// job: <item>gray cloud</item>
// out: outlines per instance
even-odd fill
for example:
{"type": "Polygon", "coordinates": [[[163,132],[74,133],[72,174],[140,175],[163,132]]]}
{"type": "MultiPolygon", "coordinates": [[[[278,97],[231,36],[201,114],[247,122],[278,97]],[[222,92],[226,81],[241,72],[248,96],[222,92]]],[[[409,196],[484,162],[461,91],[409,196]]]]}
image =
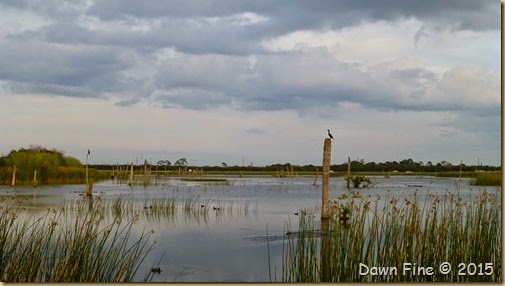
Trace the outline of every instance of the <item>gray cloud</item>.
{"type": "MultiPolygon", "coordinates": [[[[492,1],[430,1],[421,3],[417,1],[392,1],[382,2],[356,1],[257,1],[253,2],[195,1],[151,1],[147,3],[139,1],[93,1],[89,6],[83,2],[54,1],[1,1],[0,5],[28,11],[49,17],[50,23],[37,29],[12,34],[2,39],[0,46],[0,78],[12,92],[52,93],[70,96],[95,97],[115,93],[123,97],[115,103],[121,106],[131,105],[144,100],[169,108],[181,107],[199,110],[225,106],[247,110],[296,110],[301,113],[319,106],[335,106],[344,101],[358,103],[366,107],[392,109],[423,110],[477,109],[494,110],[494,106],[479,100],[472,100],[473,93],[463,86],[470,81],[492,99],[500,80],[481,71],[454,69],[440,77],[425,67],[397,66],[387,62],[374,66],[368,71],[364,71],[358,66],[341,61],[324,48],[306,48],[292,52],[273,52],[266,50],[260,45],[261,41],[297,30],[341,28],[367,21],[381,20],[392,21],[402,18],[415,17],[426,22],[422,25],[478,30],[499,29],[499,4],[492,1]],[[448,94],[464,94],[463,98],[456,99],[448,94]],[[95,26],[89,23],[99,18],[101,22],[95,26]],[[165,50],[172,51],[172,55],[162,56],[165,50]]],[[[427,34],[424,26],[413,36],[416,43],[427,34]]]]}
{"type": "Polygon", "coordinates": [[[118,90],[118,78],[121,72],[130,66],[129,60],[121,50],[106,47],[78,46],[59,46],[35,40],[27,40],[21,41],[15,39],[2,42],[0,46],[0,79],[10,82],[11,90],[29,91],[35,93],[52,93],[73,96],[79,96],[80,88],[84,97],[94,94],[118,90]]]}
{"type": "Polygon", "coordinates": [[[273,19],[271,28],[282,33],[301,28],[312,28],[330,25],[341,27],[359,22],[361,18],[367,17],[377,20],[394,20],[401,17],[415,17],[437,22],[443,25],[451,25],[455,28],[477,30],[500,29],[500,3],[492,0],[482,1],[464,0],[456,1],[406,1],[402,0],[388,1],[347,0],[343,1],[334,1],[330,0],[316,1],[293,0],[269,1],[254,1],[254,3],[237,1],[232,2],[219,0],[207,1],[200,0],[196,1],[171,1],[169,6],[165,1],[151,1],[147,4],[133,0],[122,1],[118,0],[96,1],[86,12],[107,19],[113,19],[129,17],[152,18],[169,16],[170,17],[218,17],[248,11],[268,16],[273,19]]]}

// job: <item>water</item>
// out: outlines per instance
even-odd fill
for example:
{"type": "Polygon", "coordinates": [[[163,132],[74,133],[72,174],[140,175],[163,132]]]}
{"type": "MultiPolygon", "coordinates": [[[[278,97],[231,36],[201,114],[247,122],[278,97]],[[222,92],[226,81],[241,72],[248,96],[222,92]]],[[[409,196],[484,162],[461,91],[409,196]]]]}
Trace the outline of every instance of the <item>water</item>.
{"type": "MultiPolygon", "coordinates": [[[[154,200],[173,198],[178,203],[176,212],[170,216],[152,216],[148,205],[144,206],[143,214],[134,229],[139,236],[142,231],[155,230],[151,239],[157,243],[140,268],[137,277],[140,282],[153,265],[159,265],[162,273],[153,273],[153,282],[259,282],[280,281],[282,270],[282,249],[287,230],[297,231],[298,217],[294,214],[306,209],[317,216],[321,203],[321,185],[313,186],[313,178],[289,178],[253,177],[251,178],[228,178],[228,184],[181,181],[173,178],[158,182],[158,186],[142,187],[131,187],[108,181],[95,184],[94,192],[103,194],[103,200],[113,200],[122,195],[125,200],[132,200],[140,204],[154,200]],[[192,210],[186,212],[182,207],[184,202],[195,201],[192,210]],[[271,276],[269,275],[268,252],[270,250],[271,276]]],[[[360,189],[361,195],[397,197],[401,202],[405,198],[412,198],[414,191],[420,199],[429,194],[441,195],[450,192],[467,198],[482,191],[483,187],[469,186],[469,179],[402,176],[394,176],[388,179],[381,177],[370,177],[373,184],[372,188],[360,189]]],[[[7,186],[0,187],[0,196],[21,196],[27,198],[23,204],[28,212],[41,213],[66,201],[78,200],[84,188],[81,184],[67,186],[19,187],[12,188],[7,186]]],[[[330,178],[330,195],[333,200],[346,191],[344,178],[330,178]]]]}

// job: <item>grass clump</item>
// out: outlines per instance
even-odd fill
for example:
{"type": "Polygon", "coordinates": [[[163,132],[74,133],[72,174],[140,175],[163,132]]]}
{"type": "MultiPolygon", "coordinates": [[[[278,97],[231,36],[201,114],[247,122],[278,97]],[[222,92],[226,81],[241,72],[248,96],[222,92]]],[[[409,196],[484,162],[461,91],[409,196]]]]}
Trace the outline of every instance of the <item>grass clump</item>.
{"type": "Polygon", "coordinates": [[[68,216],[62,211],[50,210],[44,215],[38,218],[31,218],[19,219],[20,208],[12,205],[1,205],[0,214],[0,280],[9,282],[132,282],[139,267],[152,247],[148,242],[151,232],[144,232],[137,238],[133,238],[132,229],[136,219],[123,222],[120,217],[110,222],[105,222],[102,210],[96,206],[91,206],[88,211],[76,216],[68,216]]]}
{"type": "Polygon", "coordinates": [[[350,196],[343,195],[333,202],[333,216],[325,221],[325,225],[307,217],[300,217],[300,222],[298,236],[287,241],[283,256],[283,279],[287,282],[484,282],[501,282],[501,200],[499,192],[493,193],[484,192],[466,202],[456,195],[448,193],[442,196],[429,195],[423,200],[419,200],[415,194],[414,199],[401,201],[395,198],[377,198],[373,201],[355,192],[350,196]],[[491,275],[458,275],[459,263],[492,264],[493,271],[491,275]],[[373,267],[397,267],[397,275],[360,275],[360,263],[373,267]],[[412,272],[402,273],[403,262],[434,268],[434,275],[416,275],[412,272]],[[452,271],[448,274],[440,274],[438,267],[443,262],[449,262],[452,266],[452,271]],[[321,236],[309,235],[320,226],[324,229],[321,236]]]}
{"type": "Polygon", "coordinates": [[[485,186],[500,186],[502,182],[502,176],[501,172],[480,172],[482,173],[477,173],[476,177],[471,183],[472,185],[485,186]]]}

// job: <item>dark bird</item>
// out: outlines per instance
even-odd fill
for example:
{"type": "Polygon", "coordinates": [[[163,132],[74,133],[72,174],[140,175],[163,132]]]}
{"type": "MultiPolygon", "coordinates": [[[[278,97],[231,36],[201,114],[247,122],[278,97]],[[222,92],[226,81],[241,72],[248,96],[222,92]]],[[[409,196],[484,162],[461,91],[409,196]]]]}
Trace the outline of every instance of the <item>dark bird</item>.
{"type": "Polygon", "coordinates": [[[88,149],[88,155],[90,155],[90,149],[88,149]]]}
{"type": "Polygon", "coordinates": [[[161,271],[160,267],[156,267],[158,268],[152,268],[151,271],[155,273],[160,273],[161,271]]]}
{"type": "Polygon", "coordinates": [[[332,134],[331,134],[329,129],[327,129],[329,138],[333,140],[333,138],[332,134]]]}
{"type": "Polygon", "coordinates": [[[295,213],[293,214],[297,216],[300,214],[297,212],[295,213]]]}

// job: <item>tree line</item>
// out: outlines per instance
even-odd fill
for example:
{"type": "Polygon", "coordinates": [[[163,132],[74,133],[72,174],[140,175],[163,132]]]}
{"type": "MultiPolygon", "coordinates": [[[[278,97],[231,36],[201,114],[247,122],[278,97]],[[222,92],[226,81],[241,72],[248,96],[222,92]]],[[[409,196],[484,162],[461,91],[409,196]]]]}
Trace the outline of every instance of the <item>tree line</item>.
{"type": "MultiPolygon", "coordinates": [[[[481,170],[482,171],[500,171],[502,167],[482,165],[453,164],[445,160],[435,163],[430,161],[424,162],[411,159],[406,159],[399,161],[373,162],[365,162],[363,159],[351,161],[351,168],[353,172],[405,172],[409,171],[414,172],[453,172],[461,170],[462,172],[481,170]]],[[[321,165],[296,165],[289,163],[279,163],[263,166],[243,166],[233,165],[231,166],[224,162],[220,165],[210,166],[197,166],[189,165],[186,158],[177,159],[173,164],[168,160],[161,160],[156,163],[160,170],[181,167],[195,168],[196,167],[203,168],[208,171],[252,171],[275,172],[280,169],[292,168],[299,172],[313,172],[317,169],[321,170],[321,165]]],[[[344,163],[331,165],[330,169],[335,172],[347,172],[347,162],[342,162],[344,163]]],[[[100,165],[89,165],[97,170],[111,170],[115,165],[102,164],[100,165]]]]}

